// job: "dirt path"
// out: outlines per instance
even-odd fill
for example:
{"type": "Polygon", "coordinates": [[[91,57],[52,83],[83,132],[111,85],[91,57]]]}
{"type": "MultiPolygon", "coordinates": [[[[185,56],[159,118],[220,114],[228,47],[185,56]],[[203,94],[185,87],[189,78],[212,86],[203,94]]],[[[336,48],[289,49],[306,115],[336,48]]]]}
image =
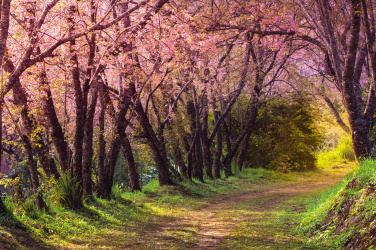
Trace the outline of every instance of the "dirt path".
{"type": "MultiPolygon", "coordinates": [[[[308,196],[323,189],[333,186],[347,174],[353,166],[345,166],[318,173],[295,173],[288,176],[295,180],[279,180],[273,183],[268,178],[265,184],[250,183],[248,179],[238,179],[236,185],[243,189],[209,198],[186,200],[187,204],[162,202],[160,207],[146,204],[134,205],[133,210],[141,209],[133,221],[131,217],[126,226],[120,226],[111,230],[91,237],[70,240],[69,244],[60,245],[60,249],[192,249],[308,249],[312,249],[308,244],[292,233],[290,229],[296,226],[297,217],[304,207],[295,200],[290,200],[295,197],[308,196]],[[293,213],[289,213],[291,205],[293,213]]],[[[151,198],[152,204],[158,201],[158,196],[151,198]]]]}
{"type": "MultiPolygon", "coordinates": [[[[313,177],[303,178],[302,180],[291,182],[256,185],[251,186],[248,190],[241,194],[233,194],[223,195],[210,200],[210,205],[197,210],[186,211],[176,216],[176,220],[167,223],[163,226],[161,231],[164,236],[179,232],[187,232],[188,229],[196,228],[195,242],[183,248],[190,249],[263,249],[267,247],[270,249],[290,249],[290,247],[282,247],[291,241],[288,236],[284,236],[278,232],[279,228],[289,226],[287,225],[272,225],[266,226],[271,217],[279,213],[278,206],[295,196],[312,193],[335,185],[346,173],[338,173],[333,175],[320,176],[322,178],[313,177]],[[238,228],[246,224],[240,233],[241,237],[236,237],[238,228]],[[243,245],[238,239],[248,245],[243,245]]],[[[181,246],[169,245],[167,241],[173,241],[173,238],[166,237],[166,244],[162,244],[157,248],[164,249],[182,249],[181,246]]],[[[298,245],[292,249],[301,249],[298,245]]]]}

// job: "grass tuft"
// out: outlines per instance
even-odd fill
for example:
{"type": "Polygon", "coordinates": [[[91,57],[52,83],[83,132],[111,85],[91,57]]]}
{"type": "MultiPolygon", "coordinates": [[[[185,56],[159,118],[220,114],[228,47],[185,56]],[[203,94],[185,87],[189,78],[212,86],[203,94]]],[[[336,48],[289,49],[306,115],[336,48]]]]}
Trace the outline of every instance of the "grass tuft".
{"type": "Polygon", "coordinates": [[[55,189],[55,193],[59,204],[64,207],[66,208],[73,209],[79,209],[83,207],[82,193],[81,184],[77,182],[67,173],[62,174],[62,175],[57,182],[55,189]]]}

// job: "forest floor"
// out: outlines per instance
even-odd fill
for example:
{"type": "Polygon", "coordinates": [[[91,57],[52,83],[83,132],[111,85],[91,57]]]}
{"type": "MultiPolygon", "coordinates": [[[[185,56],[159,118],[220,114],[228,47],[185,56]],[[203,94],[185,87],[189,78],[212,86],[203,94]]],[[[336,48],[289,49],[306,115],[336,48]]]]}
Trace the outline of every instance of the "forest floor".
{"type": "Polygon", "coordinates": [[[255,178],[237,177],[229,180],[209,181],[205,184],[195,183],[193,188],[197,188],[196,193],[185,187],[158,187],[152,192],[147,190],[133,196],[121,195],[117,201],[106,201],[100,200],[80,211],[59,210],[42,215],[38,219],[25,221],[26,225],[32,226],[29,234],[20,235],[20,230],[7,230],[10,247],[2,247],[0,240],[0,249],[155,249],[318,249],[309,245],[307,237],[298,236],[297,230],[301,214],[305,211],[304,199],[314,196],[322,190],[335,185],[354,168],[354,164],[343,164],[318,171],[283,174],[261,174],[255,178]],[[214,186],[215,191],[208,195],[202,195],[214,186]]]}
{"type": "Polygon", "coordinates": [[[269,181],[262,183],[253,183],[244,178],[237,179],[238,188],[234,191],[225,193],[208,198],[203,198],[197,203],[190,203],[175,205],[161,213],[163,216],[142,225],[134,225],[132,237],[127,237],[130,232],[123,234],[107,235],[100,239],[73,244],[69,249],[81,248],[95,249],[99,248],[112,249],[316,249],[308,244],[306,240],[296,235],[293,229],[297,226],[296,219],[305,208],[301,201],[306,197],[313,196],[324,189],[333,186],[341,180],[354,166],[347,164],[316,172],[290,174],[285,180],[269,181]]]}

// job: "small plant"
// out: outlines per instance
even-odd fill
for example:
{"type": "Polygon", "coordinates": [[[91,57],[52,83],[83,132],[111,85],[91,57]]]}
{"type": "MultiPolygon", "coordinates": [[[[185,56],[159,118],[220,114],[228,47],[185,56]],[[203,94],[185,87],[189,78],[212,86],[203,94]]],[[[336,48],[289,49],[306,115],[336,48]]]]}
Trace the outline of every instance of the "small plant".
{"type": "Polygon", "coordinates": [[[55,190],[57,199],[58,199],[59,204],[63,206],[64,207],[71,209],[76,210],[83,207],[82,193],[82,189],[80,183],[76,182],[69,174],[65,173],[64,173],[57,182],[55,190]]]}
{"type": "Polygon", "coordinates": [[[22,205],[23,215],[27,216],[30,218],[34,219],[38,219],[40,216],[40,212],[37,206],[37,199],[38,199],[37,195],[33,195],[33,196],[28,197],[24,203],[22,205]]]}
{"type": "Polygon", "coordinates": [[[158,180],[154,179],[155,180],[151,180],[143,189],[144,191],[151,192],[156,192],[157,188],[159,187],[159,183],[158,180]]]}
{"type": "Polygon", "coordinates": [[[119,184],[115,183],[114,184],[111,189],[111,194],[110,192],[109,198],[116,201],[120,201],[122,199],[121,194],[122,192],[120,187],[119,184]]]}

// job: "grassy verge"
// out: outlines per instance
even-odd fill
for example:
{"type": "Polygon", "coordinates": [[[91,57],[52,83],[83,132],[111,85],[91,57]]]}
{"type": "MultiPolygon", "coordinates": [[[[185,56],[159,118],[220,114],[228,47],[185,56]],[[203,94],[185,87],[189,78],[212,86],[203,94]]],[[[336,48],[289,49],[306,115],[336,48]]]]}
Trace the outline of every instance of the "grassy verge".
{"type": "Polygon", "coordinates": [[[375,189],[376,181],[376,161],[372,160],[365,160],[353,172],[348,175],[336,186],[316,196],[305,199],[301,202],[307,207],[307,211],[300,217],[300,226],[297,232],[318,249],[340,249],[346,247],[350,249],[375,249],[376,245],[376,240],[374,236],[376,229],[374,221],[376,217],[375,209],[376,205],[375,189]]]}

